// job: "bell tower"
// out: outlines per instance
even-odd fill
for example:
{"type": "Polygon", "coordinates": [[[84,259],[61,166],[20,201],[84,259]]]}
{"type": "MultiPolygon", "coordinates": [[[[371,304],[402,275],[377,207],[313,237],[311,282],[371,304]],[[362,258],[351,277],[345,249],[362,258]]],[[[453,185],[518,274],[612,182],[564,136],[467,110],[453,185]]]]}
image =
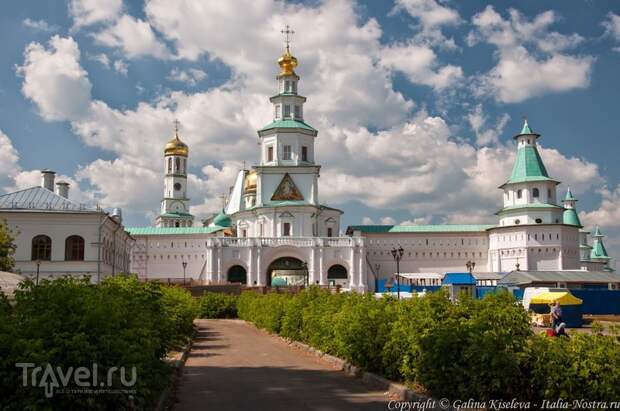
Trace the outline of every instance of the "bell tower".
{"type": "Polygon", "coordinates": [[[290,46],[291,36],[294,32],[288,26],[281,32],[285,37],[285,45],[283,53],[277,62],[280,68],[277,78],[277,93],[269,99],[273,106],[273,121],[258,131],[261,150],[259,166],[255,167],[258,177],[256,205],[260,206],[269,205],[283,201],[295,201],[314,205],[318,205],[318,179],[320,166],[316,165],[314,155],[314,141],[318,133],[316,129],[305,123],[303,107],[307,97],[298,94],[298,85],[300,78],[294,70],[298,65],[298,59],[291,54],[290,46]]]}
{"type": "Polygon", "coordinates": [[[187,198],[187,163],[189,150],[187,145],[181,141],[178,134],[179,124],[178,120],[175,120],[175,136],[166,144],[164,152],[164,168],[165,172],[164,183],[164,196],[161,203],[161,214],[156,218],[156,227],[189,227],[193,225],[193,217],[189,212],[189,198],[187,198]]]}

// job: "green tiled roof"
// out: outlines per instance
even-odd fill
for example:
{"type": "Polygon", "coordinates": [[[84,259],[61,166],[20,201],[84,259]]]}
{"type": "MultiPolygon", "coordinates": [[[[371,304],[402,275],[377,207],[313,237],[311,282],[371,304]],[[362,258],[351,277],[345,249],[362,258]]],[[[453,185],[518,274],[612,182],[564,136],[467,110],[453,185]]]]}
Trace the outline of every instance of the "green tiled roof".
{"type": "Polygon", "coordinates": [[[528,204],[505,207],[497,212],[496,214],[499,214],[508,211],[518,210],[525,209],[562,209],[563,207],[554,204],[542,203],[535,203],[533,204],[528,204]]]}
{"type": "Polygon", "coordinates": [[[366,233],[423,233],[466,232],[482,232],[495,227],[495,224],[438,224],[434,225],[356,225],[347,227],[347,232],[358,231],[366,233]]]}
{"type": "Polygon", "coordinates": [[[556,181],[549,177],[549,176],[538,151],[535,146],[525,146],[518,149],[517,156],[513,167],[512,172],[507,184],[534,181],[556,181]]]}
{"type": "Polygon", "coordinates": [[[163,213],[159,216],[165,217],[176,218],[183,218],[192,217],[192,215],[188,213],[176,212],[173,212],[169,213],[163,213]]]}
{"type": "Polygon", "coordinates": [[[225,227],[215,226],[213,227],[127,227],[126,230],[132,235],[172,235],[195,234],[208,234],[225,229],[225,227]]]}
{"type": "Polygon", "coordinates": [[[563,214],[563,224],[576,226],[581,227],[582,227],[577,213],[576,210],[571,208],[572,209],[566,209],[563,214]]]}
{"type": "Polygon", "coordinates": [[[312,127],[303,121],[287,119],[288,120],[280,120],[274,121],[264,127],[258,131],[259,133],[265,131],[276,128],[298,128],[308,130],[317,133],[317,130],[312,127]]]}

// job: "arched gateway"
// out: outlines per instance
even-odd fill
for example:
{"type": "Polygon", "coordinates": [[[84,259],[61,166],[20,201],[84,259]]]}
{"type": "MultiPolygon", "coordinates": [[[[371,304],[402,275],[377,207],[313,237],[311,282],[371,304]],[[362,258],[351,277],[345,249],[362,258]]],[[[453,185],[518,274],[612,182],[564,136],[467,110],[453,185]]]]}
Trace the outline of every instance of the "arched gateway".
{"type": "Polygon", "coordinates": [[[328,269],[328,282],[329,286],[336,286],[338,285],[342,287],[348,287],[348,275],[347,270],[344,266],[339,264],[335,264],[328,269]]]}
{"type": "Polygon", "coordinates": [[[308,284],[308,269],[306,263],[294,257],[284,257],[274,260],[269,266],[267,272],[267,284],[270,286],[300,286],[308,284]]]}
{"type": "Polygon", "coordinates": [[[247,281],[247,273],[246,269],[242,266],[238,265],[233,265],[228,271],[227,277],[229,283],[238,283],[245,284],[247,281]]]}

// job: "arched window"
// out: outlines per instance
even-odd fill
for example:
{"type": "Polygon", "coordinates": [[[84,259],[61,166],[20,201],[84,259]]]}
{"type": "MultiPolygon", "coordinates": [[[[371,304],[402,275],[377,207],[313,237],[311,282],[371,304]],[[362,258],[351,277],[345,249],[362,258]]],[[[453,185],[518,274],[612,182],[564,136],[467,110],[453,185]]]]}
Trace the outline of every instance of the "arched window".
{"type": "Polygon", "coordinates": [[[167,171],[168,173],[172,173],[172,158],[168,158],[167,171]]]}
{"type": "Polygon", "coordinates": [[[81,236],[73,235],[66,238],[65,245],[65,261],[84,261],[84,240],[81,236]]]}
{"type": "Polygon", "coordinates": [[[517,191],[517,198],[520,199],[522,198],[522,190],[520,189],[518,190],[517,191]]]}
{"type": "Polygon", "coordinates": [[[31,256],[33,261],[39,260],[50,261],[51,259],[51,249],[52,243],[51,238],[45,235],[36,235],[32,240],[32,251],[31,256]]]}
{"type": "Polygon", "coordinates": [[[175,159],[175,172],[178,173],[179,173],[181,167],[180,164],[180,159],[181,158],[177,157],[175,159]]]}
{"type": "Polygon", "coordinates": [[[533,188],[532,194],[534,198],[539,198],[540,194],[539,193],[539,189],[537,188],[533,188]]]}

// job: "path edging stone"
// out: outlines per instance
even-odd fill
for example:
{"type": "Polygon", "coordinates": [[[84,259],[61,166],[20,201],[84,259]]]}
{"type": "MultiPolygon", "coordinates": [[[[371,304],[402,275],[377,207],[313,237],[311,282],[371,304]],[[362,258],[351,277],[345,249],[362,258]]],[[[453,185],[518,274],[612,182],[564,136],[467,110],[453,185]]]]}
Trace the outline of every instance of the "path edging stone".
{"type": "Polygon", "coordinates": [[[169,402],[172,390],[177,383],[179,377],[191,350],[195,336],[189,341],[179,354],[165,360],[175,368],[174,373],[171,377],[170,382],[161,392],[156,404],[154,411],[162,411],[166,410],[169,402]]]}

